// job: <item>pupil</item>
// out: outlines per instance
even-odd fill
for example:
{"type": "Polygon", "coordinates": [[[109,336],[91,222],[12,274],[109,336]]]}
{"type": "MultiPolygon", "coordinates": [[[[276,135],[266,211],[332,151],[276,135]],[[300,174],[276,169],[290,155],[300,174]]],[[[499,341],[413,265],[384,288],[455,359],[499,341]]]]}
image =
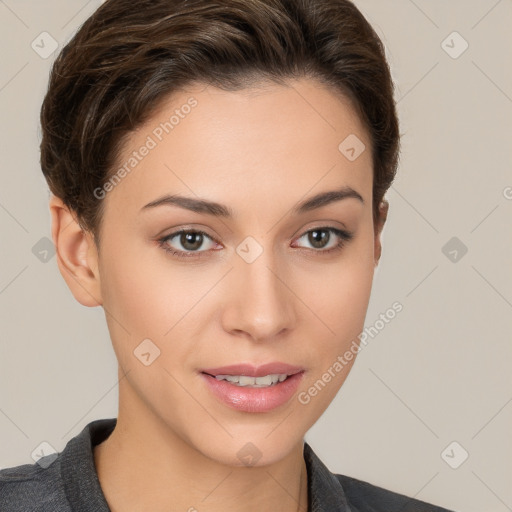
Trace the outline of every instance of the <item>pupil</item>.
{"type": "Polygon", "coordinates": [[[188,250],[191,250],[196,249],[200,247],[202,243],[202,235],[199,233],[183,233],[181,237],[181,242],[184,247],[188,250]],[[192,247],[188,246],[186,245],[188,244],[192,244],[192,247]],[[194,241],[195,238],[195,243],[194,241]]]}
{"type": "Polygon", "coordinates": [[[310,242],[312,239],[312,245],[316,248],[320,248],[324,246],[325,244],[321,242],[324,242],[329,237],[329,233],[327,231],[323,230],[315,230],[310,233],[310,242]]]}

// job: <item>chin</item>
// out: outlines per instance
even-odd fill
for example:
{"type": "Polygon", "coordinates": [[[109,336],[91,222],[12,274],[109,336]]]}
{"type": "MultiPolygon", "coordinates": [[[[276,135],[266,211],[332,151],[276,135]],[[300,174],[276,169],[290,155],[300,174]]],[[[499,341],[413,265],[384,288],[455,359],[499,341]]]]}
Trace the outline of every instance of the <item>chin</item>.
{"type": "Polygon", "coordinates": [[[299,436],[291,438],[288,434],[286,438],[276,435],[274,440],[270,438],[274,435],[267,433],[271,431],[267,431],[258,435],[233,436],[233,438],[225,439],[221,442],[214,440],[207,446],[195,446],[203,455],[216,462],[231,467],[262,467],[274,464],[287,457],[297,445],[298,443],[302,443],[303,436],[299,436]]]}

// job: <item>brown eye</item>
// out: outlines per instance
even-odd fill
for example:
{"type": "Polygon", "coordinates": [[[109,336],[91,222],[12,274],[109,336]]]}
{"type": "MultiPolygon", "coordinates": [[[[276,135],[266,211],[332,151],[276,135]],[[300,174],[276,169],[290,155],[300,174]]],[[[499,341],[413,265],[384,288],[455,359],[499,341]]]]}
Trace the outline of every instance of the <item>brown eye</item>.
{"type": "Polygon", "coordinates": [[[321,249],[325,247],[326,243],[330,240],[331,236],[330,231],[323,229],[321,230],[316,230],[308,232],[308,241],[312,244],[315,249],[321,249]]]}
{"type": "Polygon", "coordinates": [[[353,238],[354,234],[349,232],[330,227],[322,227],[320,228],[316,228],[307,232],[298,239],[307,238],[307,242],[312,246],[310,248],[320,253],[327,253],[333,250],[337,250],[344,246],[346,242],[350,241],[353,238]],[[330,247],[326,248],[331,241],[332,242],[330,247]]]}
{"type": "Polygon", "coordinates": [[[195,230],[181,230],[166,236],[158,240],[160,246],[166,251],[178,257],[197,257],[201,256],[208,251],[208,247],[204,250],[197,250],[204,246],[206,240],[210,240],[214,246],[213,239],[207,234],[201,231],[195,230]]]}
{"type": "Polygon", "coordinates": [[[203,234],[198,232],[182,232],[179,237],[179,242],[181,243],[185,250],[189,250],[194,251],[200,248],[203,243],[203,234]]]}

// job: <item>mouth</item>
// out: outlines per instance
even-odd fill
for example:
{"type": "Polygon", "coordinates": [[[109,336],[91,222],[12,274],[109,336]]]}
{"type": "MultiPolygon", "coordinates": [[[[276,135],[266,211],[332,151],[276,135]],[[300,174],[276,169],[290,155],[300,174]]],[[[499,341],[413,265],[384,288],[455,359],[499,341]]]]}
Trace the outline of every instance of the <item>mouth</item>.
{"type": "Polygon", "coordinates": [[[237,364],[215,368],[204,369],[200,372],[220,380],[224,380],[236,385],[243,387],[266,387],[275,385],[298,373],[303,372],[304,368],[297,366],[279,362],[272,362],[258,366],[254,366],[249,364],[237,364]]]}
{"type": "MultiPolygon", "coordinates": [[[[217,380],[224,380],[241,387],[263,388],[272,386],[284,381],[291,376],[287,374],[270,374],[260,377],[253,377],[245,375],[210,375],[217,380]]],[[[206,375],[209,375],[207,372],[206,375]]]]}
{"type": "Polygon", "coordinates": [[[266,412],[278,407],[289,401],[295,392],[302,379],[305,369],[300,367],[282,363],[269,363],[258,367],[242,364],[200,370],[200,372],[204,378],[208,388],[216,398],[226,405],[244,412],[266,412]]]}

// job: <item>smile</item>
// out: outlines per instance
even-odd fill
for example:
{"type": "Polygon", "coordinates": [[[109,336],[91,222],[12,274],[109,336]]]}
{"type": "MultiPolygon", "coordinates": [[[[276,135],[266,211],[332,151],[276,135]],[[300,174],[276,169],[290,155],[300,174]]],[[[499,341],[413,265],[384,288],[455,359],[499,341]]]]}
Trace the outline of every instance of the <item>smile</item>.
{"type": "Polygon", "coordinates": [[[272,362],[257,367],[250,364],[237,364],[215,368],[202,369],[200,373],[207,388],[213,397],[229,407],[242,412],[258,413],[269,412],[282,406],[290,401],[296,392],[304,376],[305,368],[279,362],[272,362]]]}
{"type": "Polygon", "coordinates": [[[214,377],[218,380],[225,380],[233,384],[243,387],[268,387],[277,384],[278,382],[282,382],[288,378],[288,374],[270,374],[260,377],[254,377],[243,375],[217,375],[214,377]]]}

